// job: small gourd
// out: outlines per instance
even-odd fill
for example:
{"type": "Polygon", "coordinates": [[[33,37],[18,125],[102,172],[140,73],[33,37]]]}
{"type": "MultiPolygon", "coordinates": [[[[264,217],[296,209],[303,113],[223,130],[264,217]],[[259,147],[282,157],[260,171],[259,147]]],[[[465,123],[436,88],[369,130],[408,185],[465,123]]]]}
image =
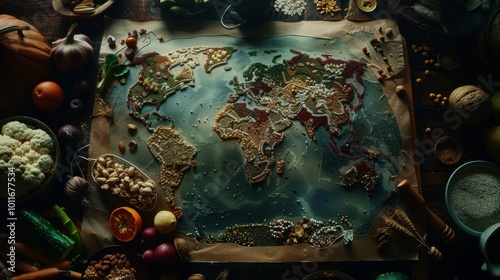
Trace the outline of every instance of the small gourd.
{"type": "Polygon", "coordinates": [[[49,80],[52,74],[52,65],[50,57],[51,46],[44,36],[32,25],[11,15],[5,14],[0,14],[0,64],[3,70],[0,76],[0,84],[2,84],[2,89],[0,93],[0,116],[14,115],[31,104],[32,95],[32,91],[35,86],[41,82],[49,80]]]}
{"type": "Polygon", "coordinates": [[[481,123],[489,117],[491,110],[491,101],[488,93],[477,86],[473,85],[464,85],[453,90],[449,97],[449,105],[452,111],[462,118],[464,124],[473,125],[481,123]]]}

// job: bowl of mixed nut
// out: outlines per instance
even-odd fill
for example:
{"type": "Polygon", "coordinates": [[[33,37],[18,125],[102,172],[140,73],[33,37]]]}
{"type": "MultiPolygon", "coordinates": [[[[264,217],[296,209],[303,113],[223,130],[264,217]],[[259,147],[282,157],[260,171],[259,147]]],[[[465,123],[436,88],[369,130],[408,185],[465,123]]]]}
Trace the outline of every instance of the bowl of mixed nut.
{"type": "Polygon", "coordinates": [[[94,181],[100,189],[117,196],[139,209],[147,211],[154,209],[157,201],[157,186],[155,181],[150,178],[142,171],[137,167],[128,161],[116,155],[110,154],[103,154],[96,159],[92,166],[92,177],[94,181]]]}
{"type": "Polygon", "coordinates": [[[146,280],[148,275],[145,265],[137,254],[131,250],[121,245],[112,245],[101,249],[94,253],[88,260],[85,268],[82,274],[82,279],[87,280],[110,279],[121,279],[123,280],[142,279],[146,280]]]}

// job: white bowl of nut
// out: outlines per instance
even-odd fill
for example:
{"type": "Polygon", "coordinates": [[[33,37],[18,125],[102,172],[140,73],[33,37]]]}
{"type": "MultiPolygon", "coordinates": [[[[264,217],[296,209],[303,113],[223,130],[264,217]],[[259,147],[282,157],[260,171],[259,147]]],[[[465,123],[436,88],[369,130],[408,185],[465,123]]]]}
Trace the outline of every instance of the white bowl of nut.
{"type": "Polygon", "coordinates": [[[114,154],[103,154],[96,159],[92,166],[92,178],[99,188],[119,197],[130,204],[141,210],[148,211],[155,208],[157,200],[157,189],[156,182],[149,177],[137,167],[128,161],[114,154]]]}

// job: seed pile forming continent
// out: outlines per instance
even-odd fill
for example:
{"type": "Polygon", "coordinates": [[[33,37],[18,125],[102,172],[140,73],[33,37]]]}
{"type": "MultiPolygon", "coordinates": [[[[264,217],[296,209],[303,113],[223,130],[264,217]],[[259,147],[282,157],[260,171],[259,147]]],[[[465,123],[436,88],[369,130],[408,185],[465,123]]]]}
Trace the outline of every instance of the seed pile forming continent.
{"type": "Polygon", "coordinates": [[[182,139],[180,135],[171,128],[162,126],[159,126],[154,130],[153,135],[148,138],[148,148],[155,159],[160,165],[160,173],[159,184],[165,194],[168,205],[172,208],[172,211],[177,218],[182,217],[182,213],[180,208],[175,201],[174,190],[180,186],[183,178],[183,172],[187,171],[189,168],[196,165],[194,158],[196,154],[196,150],[193,146],[189,145],[182,139]]]}

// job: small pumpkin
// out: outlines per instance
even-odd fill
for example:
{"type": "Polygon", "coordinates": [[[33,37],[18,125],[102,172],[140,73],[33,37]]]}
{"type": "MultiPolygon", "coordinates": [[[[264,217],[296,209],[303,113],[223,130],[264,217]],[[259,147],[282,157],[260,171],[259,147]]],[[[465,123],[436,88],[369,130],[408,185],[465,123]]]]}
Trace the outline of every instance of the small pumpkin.
{"type": "Polygon", "coordinates": [[[488,93],[477,86],[473,85],[464,85],[453,90],[449,97],[449,105],[451,109],[463,119],[464,124],[471,125],[479,124],[488,118],[491,112],[491,101],[488,93]]]}
{"type": "Polygon", "coordinates": [[[52,72],[52,66],[50,56],[51,46],[44,36],[32,25],[11,15],[5,14],[0,14],[0,66],[3,70],[0,76],[0,83],[2,86],[0,93],[0,116],[6,116],[14,114],[18,112],[31,103],[32,90],[38,83],[50,79],[52,72]]]}

